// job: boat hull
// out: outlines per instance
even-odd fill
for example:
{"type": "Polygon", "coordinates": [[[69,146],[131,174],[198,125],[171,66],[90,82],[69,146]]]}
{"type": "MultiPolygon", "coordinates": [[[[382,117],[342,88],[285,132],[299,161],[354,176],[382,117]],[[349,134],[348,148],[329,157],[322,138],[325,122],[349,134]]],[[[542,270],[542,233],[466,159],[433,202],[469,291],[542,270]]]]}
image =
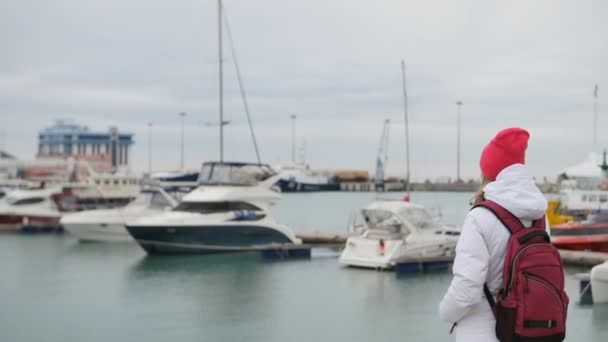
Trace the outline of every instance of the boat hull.
{"type": "Polygon", "coordinates": [[[608,262],[601,264],[596,266],[591,270],[590,275],[591,288],[593,301],[595,303],[608,303],[608,262]]]}
{"type": "Polygon", "coordinates": [[[362,237],[352,237],[347,240],[345,248],[339,258],[339,263],[345,266],[378,269],[391,269],[401,262],[429,262],[439,260],[453,260],[456,243],[456,239],[443,238],[435,241],[429,239],[407,242],[401,239],[395,240],[387,240],[373,239],[362,237]]]}
{"type": "Polygon", "coordinates": [[[63,223],[64,230],[79,239],[80,241],[93,242],[132,242],[134,241],[126,229],[125,225],[121,223],[63,223]]]}
{"type": "Polygon", "coordinates": [[[13,231],[34,232],[38,231],[42,232],[51,231],[61,231],[61,226],[59,222],[60,218],[55,216],[40,216],[30,215],[8,214],[2,214],[0,217],[0,231],[13,231]]]}
{"type": "Polygon", "coordinates": [[[561,249],[603,252],[608,252],[608,224],[565,224],[556,226],[551,229],[551,240],[554,246],[561,249]]]}
{"type": "Polygon", "coordinates": [[[204,254],[226,252],[239,252],[268,249],[278,245],[293,244],[292,240],[284,234],[271,227],[252,225],[208,225],[186,226],[153,226],[127,225],[127,229],[130,234],[145,251],[150,254],[204,254]]]}

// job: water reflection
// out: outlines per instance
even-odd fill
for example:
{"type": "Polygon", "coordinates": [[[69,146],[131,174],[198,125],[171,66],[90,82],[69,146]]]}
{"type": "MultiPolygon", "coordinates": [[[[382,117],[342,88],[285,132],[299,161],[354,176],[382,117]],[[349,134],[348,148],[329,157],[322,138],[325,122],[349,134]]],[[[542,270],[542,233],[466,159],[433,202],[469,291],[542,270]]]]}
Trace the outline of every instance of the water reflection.
{"type": "Polygon", "coordinates": [[[160,315],[167,315],[166,319],[171,319],[171,313],[176,311],[181,314],[181,329],[194,329],[209,339],[226,338],[217,334],[254,327],[258,330],[272,330],[272,311],[280,309],[282,292],[280,271],[289,265],[279,262],[269,262],[261,259],[259,253],[244,253],[242,254],[227,254],[159,257],[151,256],[140,258],[130,268],[123,296],[134,302],[148,302],[153,301],[162,302],[164,306],[155,312],[160,315]],[[239,322],[238,328],[234,326],[234,322],[239,322]]]}
{"type": "Polygon", "coordinates": [[[594,304],[592,310],[593,324],[595,328],[599,331],[608,332],[608,318],[608,304],[594,304]]]}

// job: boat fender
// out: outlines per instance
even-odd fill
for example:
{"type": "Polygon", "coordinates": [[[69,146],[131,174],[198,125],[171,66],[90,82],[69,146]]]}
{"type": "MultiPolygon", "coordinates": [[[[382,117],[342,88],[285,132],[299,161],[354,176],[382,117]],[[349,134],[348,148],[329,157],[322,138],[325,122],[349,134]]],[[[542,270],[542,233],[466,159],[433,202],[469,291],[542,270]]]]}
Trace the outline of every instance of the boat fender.
{"type": "Polygon", "coordinates": [[[379,247],[380,255],[384,255],[385,251],[385,244],[384,239],[380,239],[379,242],[379,247]]]}

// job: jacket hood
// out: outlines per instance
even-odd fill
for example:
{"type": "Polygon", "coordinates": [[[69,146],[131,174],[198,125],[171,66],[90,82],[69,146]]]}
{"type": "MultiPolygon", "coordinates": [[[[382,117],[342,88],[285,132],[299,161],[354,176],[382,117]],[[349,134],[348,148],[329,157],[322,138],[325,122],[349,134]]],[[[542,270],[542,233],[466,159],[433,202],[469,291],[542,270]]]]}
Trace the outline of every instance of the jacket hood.
{"type": "Polygon", "coordinates": [[[544,216],[547,209],[547,201],[544,195],[540,192],[533,179],[528,173],[526,166],[522,164],[514,164],[502,170],[498,175],[496,180],[486,185],[483,190],[485,199],[493,201],[500,205],[522,220],[536,220],[544,216]]]}

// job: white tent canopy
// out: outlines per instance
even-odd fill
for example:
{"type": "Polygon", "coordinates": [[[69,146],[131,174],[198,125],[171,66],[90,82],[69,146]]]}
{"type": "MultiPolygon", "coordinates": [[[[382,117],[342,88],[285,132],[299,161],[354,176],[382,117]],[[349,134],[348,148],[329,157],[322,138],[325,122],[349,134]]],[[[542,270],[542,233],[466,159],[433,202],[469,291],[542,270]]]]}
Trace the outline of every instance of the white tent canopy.
{"type": "Polygon", "coordinates": [[[599,166],[602,162],[602,157],[597,153],[591,152],[583,162],[566,168],[560,173],[565,175],[569,178],[598,178],[602,177],[602,171],[599,166]]]}

